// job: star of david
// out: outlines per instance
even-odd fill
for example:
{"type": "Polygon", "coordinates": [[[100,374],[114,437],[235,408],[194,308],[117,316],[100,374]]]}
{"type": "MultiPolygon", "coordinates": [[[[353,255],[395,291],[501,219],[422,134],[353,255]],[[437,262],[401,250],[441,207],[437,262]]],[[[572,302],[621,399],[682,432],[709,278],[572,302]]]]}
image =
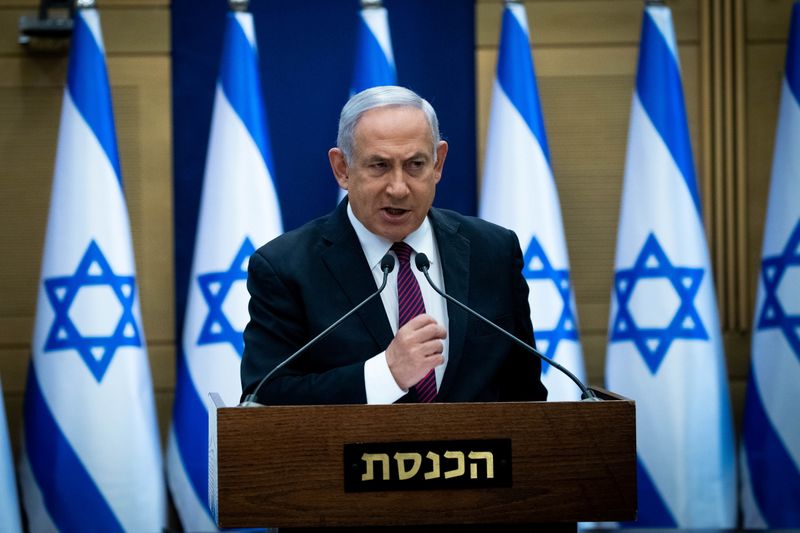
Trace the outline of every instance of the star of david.
{"type": "MultiPolygon", "coordinates": [[[[559,343],[563,340],[578,340],[578,334],[575,324],[575,320],[571,302],[571,288],[568,270],[556,270],[551,264],[538,239],[534,235],[531,239],[524,255],[523,277],[528,280],[544,280],[551,281],[560,295],[562,302],[562,310],[556,326],[550,330],[537,329],[534,333],[536,341],[546,343],[545,355],[552,359],[555,355],[559,343]]],[[[547,373],[550,365],[543,361],[542,373],[547,373]]]]}
{"type": "Polygon", "coordinates": [[[765,298],[764,305],[758,318],[757,329],[764,330],[778,328],[782,331],[797,357],[800,358],[800,315],[787,313],[778,295],[778,287],[786,271],[791,267],[800,267],[800,221],[798,221],[784,249],[780,255],[763,259],[761,273],[765,288],[765,298]]]}
{"type": "MultiPolygon", "coordinates": [[[[109,366],[117,349],[124,346],[141,347],[142,342],[138,326],[133,314],[133,306],[136,285],[134,276],[116,275],[109,264],[96,242],[92,240],[89,245],[73,275],[44,279],[45,292],[55,313],[55,317],[46,339],[44,348],[45,352],[75,349],[99,384],[109,366]],[[121,304],[122,312],[114,330],[109,336],[91,336],[82,334],[69,316],[69,311],[81,289],[94,286],[108,286],[121,304]]],[[[108,309],[96,309],[100,313],[106,313],[108,309]]]]}
{"type": "Polygon", "coordinates": [[[208,306],[208,313],[203,324],[197,341],[197,345],[205,345],[217,343],[230,343],[241,358],[244,348],[243,332],[235,329],[224,312],[223,305],[228,294],[236,282],[247,279],[247,261],[254,252],[255,248],[250,239],[246,237],[228,269],[224,271],[207,273],[198,276],[198,282],[203,296],[208,306]]]}
{"type": "Polygon", "coordinates": [[[617,314],[613,322],[610,342],[633,341],[652,373],[656,373],[673,341],[680,339],[704,340],[709,338],[694,304],[694,299],[699,289],[704,273],[704,268],[677,267],[671,263],[655,236],[651,232],[632,268],[627,270],[618,270],[615,275],[614,289],[618,304],[617,314]],[[643,279],[667,279],[681,301],[673,317],[665,328],[647,328],[638,326],[628,307],[637,282],[643,279]]]}

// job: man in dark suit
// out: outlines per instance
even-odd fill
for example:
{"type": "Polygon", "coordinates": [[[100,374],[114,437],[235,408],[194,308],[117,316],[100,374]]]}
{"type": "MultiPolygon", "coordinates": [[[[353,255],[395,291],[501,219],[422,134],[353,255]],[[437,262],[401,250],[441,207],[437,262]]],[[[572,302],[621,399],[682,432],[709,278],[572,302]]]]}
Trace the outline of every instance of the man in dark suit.
{"type": "Polygon", "coordinates": [[[522,255],[516,234],[499,226],[432,206],[436,185],[440,181],[448,147],[440,138],[436,114],[428,102],[406,88],[378,86],[353,96],[342,110],[336,148],[330,149],[329,158],[338,183],[349,195],[332,213],[279,237],[259,249],[250,259],[248,275],[251,319],[244,332],[245,348],[241,370],[244,397],[254,391],[262,377],[295,351],[377,289],[382,277],[379,260],[388,252],[401,258],[384,292],[277,374],[259,391],[258,401],[265,404],[385,403],[416,401],[464,402],[545,400],[547,393],[540,380],[540,361],[436,294],[413,264],[416,253],[425,253],[431,260],[430,275],[446,292],[527,342],[534,342],[528,303],[528,287],[521,273],[522,255]]]}

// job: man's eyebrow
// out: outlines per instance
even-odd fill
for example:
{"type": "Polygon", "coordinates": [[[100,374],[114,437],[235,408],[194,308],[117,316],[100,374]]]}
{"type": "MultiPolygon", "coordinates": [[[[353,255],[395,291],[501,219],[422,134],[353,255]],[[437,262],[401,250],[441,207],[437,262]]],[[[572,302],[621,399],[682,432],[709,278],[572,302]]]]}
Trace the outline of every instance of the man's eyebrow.
{"type": "MultiPolygon", "coordinates": [[[[377,154],[372,154],[367,156],[362,160],[366,163],[387,161],[393,158],[377,154]]],[[[415,160],[419,159],[423,159],[427,160],[432,158],[428,155],[425,151],[421,151],[413,154],[403,159],[403,162],[415,160]]]]}

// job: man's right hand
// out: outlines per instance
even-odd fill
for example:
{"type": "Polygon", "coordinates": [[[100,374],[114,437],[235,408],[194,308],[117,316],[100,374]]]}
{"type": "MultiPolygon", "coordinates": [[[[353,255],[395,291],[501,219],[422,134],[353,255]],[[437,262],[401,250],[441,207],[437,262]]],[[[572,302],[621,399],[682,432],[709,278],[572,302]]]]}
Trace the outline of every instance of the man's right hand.
{"type": "Polygon", "coordinates": [[[406,390],[415,385],[432,369],[444,362],[443,353],[443,340],[447,335],[445,328],[441,326],[429,315],[421,314],[412,319],[399,329],[395,337],[386,350],[386,361],[393,376],[399,387],[406,390]]]}

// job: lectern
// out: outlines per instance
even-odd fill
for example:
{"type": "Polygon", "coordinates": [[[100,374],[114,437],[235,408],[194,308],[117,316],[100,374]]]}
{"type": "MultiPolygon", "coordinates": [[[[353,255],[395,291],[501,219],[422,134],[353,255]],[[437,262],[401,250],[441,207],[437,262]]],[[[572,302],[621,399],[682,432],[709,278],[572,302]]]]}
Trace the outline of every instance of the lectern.
{"type": "Polygon", "coordinates": [[[601,402],[550,402],[313,406],[224,407],[219,395],[211,393],[213,407],[209,423],[209,501],[219,527],[338,527],[444,524],[573,523],[579,521],[628,521],[636,518],[635,402],[595,388],[601,402]]]}

